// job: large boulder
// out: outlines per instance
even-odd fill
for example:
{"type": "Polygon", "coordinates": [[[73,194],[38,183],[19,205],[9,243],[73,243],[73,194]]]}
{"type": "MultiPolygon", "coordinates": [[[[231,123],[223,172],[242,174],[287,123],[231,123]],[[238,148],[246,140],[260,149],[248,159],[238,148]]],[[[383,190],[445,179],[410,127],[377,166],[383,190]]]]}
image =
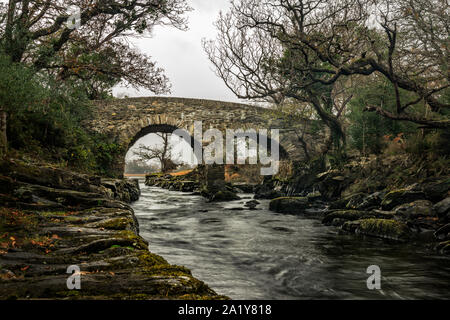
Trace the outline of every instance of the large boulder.
{"type": "Polygon", "coordinates": [[[126,202],[128,203],[133,202],[138,200],[140,196],[140,189],[139,184],[137,180],[113,179],[102,179],[101,183],[103,187],[111,191],[114,199],[126,202]]]}
{"type": "Polygon", "coordinates": [[[433,205],[429,200],[418,200],[408,203],[402,204],[394,208],[395,218],[402,221],[407,221],[416,220],[422,218],[428,218],[434,216],[433,205]]]}
{"type": "Polygon", "coordinates": [[[438,216],[440,218],[446,221],[450,220],[449,218],[450,212],[450,197],[448,197],[443,200],[435,204],[433,208],[434,208],[434,210],[438,216]]]}
{"type": "Polygon", "coordinates": [[[346,208],[349,209],[355,209],[359,208],[361,203],[363,202],[366,197],[366,194],[362,193],[356,193],[358,194],[354,194],[348,197],[348,201],[346,204],[346,208]]]}
{"type": "Polygon", "coordinates": [[[342,229],[347,231],[369,236],[392,240],[401,241],[405,241],[409,239],[411,234],[410,230],[405,223],[390,219],[375,219],[374,218],[348,222],[343,225],[342,229]]]}
{"type": "Polygon", "coordinates": [[[328,212],[322,221],[323,224],[327,225],[342,226],[345,222],[349,221],[353,221],[371,218],[386,219],[393,219],[393,213],[388,211],[374,210],[369,211],[359,210],[336,210],[328,212]]]}
{"type": "Polygon", "coordinates": [[[256,208],[260,203],[260,202],[256,200],[252,200],[247,202],[246,202],[244,206],[245,207],[249,208],[251,210],[256,210],[256,208]]]}
{"type": "Polygon", "coordinates": [[[332,211],[326,214],[322,221],[323,224],[328,225],[341,225],[346,221],[352,221],[362,219],[365,214],[367,214],[367,213],[363,211],[353,210],[338,210],[336,211],[332,211]]]}
{"type": "Polygon", "coordinates": [[[278,213],[299,214],[303,214],[308,207],[309,209],[309,202],[307,197],[281,197],[274,199],[270,202],[269,207],[270,210],[278,213]]]}
{"type": "Polygon", "coordinates": [[[426,200],[425,192],[408,189],[398,189],[390,192],[385,195],[381,204],[383,210],[391,210],[397,206],[405,203],[409,203],[418,200],[426,200]]]}
{"type": "Polygon", "coordinates": [[[383,192],[376,192],[367,196],[367,195],[363,194],[362,198],[353,198],[348,202],[346,206],[348,209],[367,210],[373,209],[379,207],[382,201],[384,194],[383,192]]]}
{"type": "Polygon", "coordinates": [[[422,185],[422,189],[425,194],[426,198],[427,199],[433,202],[438,202],[445,198],[450,196],[450,178],[446,177],[448,178],[438,178],[433,181],[425,183],[422,185]]]}
{"type": "Polygon", "coordinates": [[[227,190],[223,190],[214,194],[210,199],[211,202],[224,202],[229,201],[240,200],[240,197],[235,193],[227,190]]]}
{"type": "Polygon", "coordinates": [[[0,175],[7,176],[17,181],[60,189],[67,189],[88,192],[99,192],[101,181],[101,177],[77,173],[59,168],[48,166],[41,166],[17,160],[10,160],[6,161],[0,161],[0,175]]]}

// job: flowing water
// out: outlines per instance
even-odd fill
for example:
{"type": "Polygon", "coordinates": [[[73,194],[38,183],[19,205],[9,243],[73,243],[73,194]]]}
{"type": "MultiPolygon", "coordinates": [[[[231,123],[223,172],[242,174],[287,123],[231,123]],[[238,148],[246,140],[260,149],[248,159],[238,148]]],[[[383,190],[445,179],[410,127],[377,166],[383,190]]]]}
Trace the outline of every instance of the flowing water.
{"type": "Polygon", "coordinates": [[[234,210],[243,206],[247,199],[224,203],[207,203],[203,197],[141,185],[143,195],[133,206],[140,225],[140,233],[150,244],[150,251],[161,255],[170,263],[188,267],[196,278],[204,281],[219,294],[226,295],[233,299],[444,299],[450,298],[450,258],[437,255],[423,248],[398,244],[388,244],[378,239],[364,239],[349,235],[339,235],[336,228],[323,226],[319,220],[290,215],[277,214],[268,210],[268,201],[262,200],[258,210],[234,210]],[[381,268],[381,290],[368,290],[367,285],[367,269],[372,264],[381,268]]]}

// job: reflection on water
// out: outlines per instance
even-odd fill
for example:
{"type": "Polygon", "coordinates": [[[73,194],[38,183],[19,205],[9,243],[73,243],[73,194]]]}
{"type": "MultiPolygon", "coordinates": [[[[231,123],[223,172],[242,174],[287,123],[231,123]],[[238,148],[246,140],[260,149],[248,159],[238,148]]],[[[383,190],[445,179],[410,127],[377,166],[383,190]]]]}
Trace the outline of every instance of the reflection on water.
{"type": "Polygon", "coordinates": [[[422,248],[386,243],[376,239],[363,239],[337,234],[337,229],[324,226],[317,220],[268,212],[268,201],[262,200],[257,211],[232,209],[242,208],[246,200],[240,200],[227,203],[208,203],[201,197],[141,185],[142,197],[133,206],[140,224],[140,233],[150,244],[150,251],[161,255],[172,264],[183,265],[191,269],[195,277],[204,281],[219,294],[227,295],[233,299],[380,299],[449,298],[448,288],[450,284],[450,258],[436,255],[422,248]],[[379,265],[382,273],[381,290],[372,291],[367,289],[366,281],[369,276],[366,272],[368,265],[379,265]]]}

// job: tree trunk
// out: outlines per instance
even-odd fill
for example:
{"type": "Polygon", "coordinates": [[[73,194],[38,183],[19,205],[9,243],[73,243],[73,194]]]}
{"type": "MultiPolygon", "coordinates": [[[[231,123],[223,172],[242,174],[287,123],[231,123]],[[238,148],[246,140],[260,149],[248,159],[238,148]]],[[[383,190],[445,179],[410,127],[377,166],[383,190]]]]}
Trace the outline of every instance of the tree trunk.
{"type": "Polygon", "coordinates": [[[4,157],[8,151],[7,146],[7,115],[6,111],[2,108],[0,108],[0,157],[4,157]]]}

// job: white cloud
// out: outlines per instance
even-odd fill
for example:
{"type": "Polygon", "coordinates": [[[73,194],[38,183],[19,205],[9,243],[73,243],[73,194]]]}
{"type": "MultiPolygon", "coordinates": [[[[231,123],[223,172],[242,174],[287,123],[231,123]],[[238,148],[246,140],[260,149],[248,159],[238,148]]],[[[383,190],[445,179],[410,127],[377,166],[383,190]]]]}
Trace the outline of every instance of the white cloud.
{"type": "MultiPolygon", "coordinates": [[[[189,30],[185,32],[168,27],[158,27],[154,30],[152,38],[135,40],[134,44],[143,52],[153,57],[160,67],[164,68],[172,84],[172,92],[170,96],[178,97],[210,99],[239,102],[232,92],[227,88],[221,79],[216,76],[201,44],[203,38],[211,39],[216,37],[216,30],[213,24],[221,10],[226,11],[229,7],[229,0],[192,0],[188,3],[195,10],[189,13],[189,30]]],[[[115,93],[125,92],[131,96],[149,96],[154,94],[144,89],[139,92],[132,89],[115,88],[115,93]]]]}

